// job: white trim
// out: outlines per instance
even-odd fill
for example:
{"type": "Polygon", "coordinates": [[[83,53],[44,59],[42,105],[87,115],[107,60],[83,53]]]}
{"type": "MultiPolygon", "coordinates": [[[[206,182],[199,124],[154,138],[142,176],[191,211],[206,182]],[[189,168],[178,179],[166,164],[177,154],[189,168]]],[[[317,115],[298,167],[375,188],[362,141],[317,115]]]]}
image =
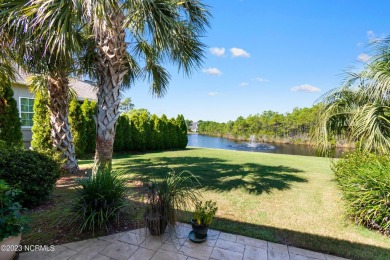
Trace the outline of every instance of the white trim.
{"type": "MultiPolygon", "coordinates": [[[[22,120],[21,113],[22,115],[21,106],[21,100],[22,98],[27,99],[33,99],[35,102],[35,97],[25,97],[19,96],[19,116],[20,120],[22,120]]],[[[30,129],[33,127],[31,126],[21,126],[22,129],[30,129]]],[[[24,112],[26,113],[30,113],[32,112],[24,112]]],[[[34,114],[34,110],[32,113],[33,114],[34,114]]]]}

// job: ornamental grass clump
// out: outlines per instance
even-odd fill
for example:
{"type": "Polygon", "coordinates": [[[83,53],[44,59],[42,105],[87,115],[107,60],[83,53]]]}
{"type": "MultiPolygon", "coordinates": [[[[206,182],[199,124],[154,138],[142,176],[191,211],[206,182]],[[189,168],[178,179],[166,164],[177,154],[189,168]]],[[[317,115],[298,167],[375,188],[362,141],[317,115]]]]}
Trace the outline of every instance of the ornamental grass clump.
{"type": "Polygon", "coordinates": [[[126,180],[121,177],[122,173],[113,171],[108,168],[100,169],[94,174],[87,178],[77,180],[77,183],[82,187],[77,189],[78,193],[77,200],[75,206],[75,210],[77,214],[77,217],[80,221],[80,232],[87,230],[91,230],[94,232],[96,228],[100,230],[104,229],[108,230],[108,225],[115,217],[118,221],[120,211],[128,205],[126,198],[126,180]]]}
{"type": "Polygon", "coordinates": [[[385,234],[390,235],[390,157],[387,155],[380,155],[358,151],[347,155],[332,165],[332,169],[335,174],[337,182],[343,194],[347,207],[347,215],[358,224],[374,229],[379,230],[385,234]]]}

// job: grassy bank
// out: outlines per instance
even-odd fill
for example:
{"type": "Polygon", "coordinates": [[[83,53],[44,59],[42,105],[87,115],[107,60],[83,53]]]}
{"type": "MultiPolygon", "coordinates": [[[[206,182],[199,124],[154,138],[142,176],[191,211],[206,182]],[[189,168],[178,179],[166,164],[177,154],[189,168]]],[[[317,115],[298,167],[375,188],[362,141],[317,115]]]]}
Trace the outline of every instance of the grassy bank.
{"type": "MultiPolygon", "coordinates": [[[[335,184],[333,174],[330,169],[328,159],[324,158],[284,155],[207,149],[190,148],[183,151],[160,152],[144,154],[116,155],[113,168],[124,170],[129,181],[129,189],[133,189],[142,181],[158,178],[164,173],[173,169],[177,172],[188,170],[202,178],[202,192],[204,200],[212,199],[217,202],[219,209],[216,218],[211,227],[220,230],[300,247],[355,259],[390,259],[390,239],[378,233],[354,226],[343,218],[344,211],[340,193],[335,184]]],[[[57,187],[52,207],[32,214],[35,222],[49,215],[54,219],[68,207],[67,196],[73,196],[73,187],[57,187]],[[65,202],[58,206],[59,200],[65,202]]],[[[91,159],[79,162],[84,168],[92,165],[91,159]]],[[[185,213],[181,221],[188,222],[192,215],[185,213]]],[[[39,234],[30,234],[35,239],[39,239],[39,234]]],[[[56,223],[58,229],[63,224],[56,223]]],[[[35,225],[34,230],[38,229],[40,225],[35,225]]],[[[32,243],[27,235],[26,241],[32,243]]],[[[78,235],[78,239],[86,237],[78,235]]],[[[46,240],[41,238],[40,244],[46,240]]]]}

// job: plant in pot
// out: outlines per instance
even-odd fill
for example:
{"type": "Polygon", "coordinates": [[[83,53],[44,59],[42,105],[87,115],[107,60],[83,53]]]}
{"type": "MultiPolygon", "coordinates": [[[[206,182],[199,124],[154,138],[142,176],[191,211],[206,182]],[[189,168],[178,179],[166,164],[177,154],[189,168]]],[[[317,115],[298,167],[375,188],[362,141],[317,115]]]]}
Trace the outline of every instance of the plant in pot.
{"type": "Polygon", "coordinates": [[[150,182],[145,185],[146,189],[146,208],[144,218],[145,223],[151,235],[155,236],[163,234],[168,225],[173,226],[176,224],[178,214],[178,210],[184,210],[190,207],[193,203],[197,202],[198,191],[194,188],[201,186],[197,177],[188,171],[183,171],[177,174],[174,172],[166,173],[162,181],[156,182],[150,182]]]}
{"type": "Polygon", "coordinates": [[[19,244],[21,239],[21,233],[28,230],[28,217],[22,216],[21,212],[23,209],[20,203],[16,201],[17,196],[22,192],[9,186],[4,180],[0,180],[0,247],[7,250],[0,250],[0,258],[5,260],[12,259],[19,244]]]}
{"type": "Polygon", "coordinates": [[[218,209],[216,206],[216,202],[212,202],[211,200],[209,201],[204,202],[206,203],[200,202],[196,203],[196,206],[192,221],[191,220],[194,235],[195,237],[192,241],[199,242],[204,241],[207,237],[208,228],[212,221],[218,209]]]}

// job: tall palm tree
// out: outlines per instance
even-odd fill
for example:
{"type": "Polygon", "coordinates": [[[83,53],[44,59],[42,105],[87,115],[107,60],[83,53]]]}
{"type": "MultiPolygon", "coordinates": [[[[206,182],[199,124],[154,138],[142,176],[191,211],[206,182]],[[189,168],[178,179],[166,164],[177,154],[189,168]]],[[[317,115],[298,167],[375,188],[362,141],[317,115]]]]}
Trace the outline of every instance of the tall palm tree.
{"type": "Polygon", "coordinates": [[[37,1],[16,1],[6,2],[2,1],[1,8],[0,19],[2,22],[1,32],[10,36],[12,39],[11,49],[16,57],[16,61],[27,73],[40,74],[45,81],[50,100],[49,105],[50,115],[51,131],[53,146],[63,154],[65,160],[62,169],[71,172],[75,172],[78,168],[68,117],[68,110],[70,99],[70,92],[68,76],[71,72],[74,63],[73,58],[76,51],[79,40],[75,34],[66,34],[66,31],[57,28],[70,27],[74,27],[72,17],[65,2],[57,3],[47,3],[46,8],[47,12],[53,11],[57,14],[56,19],[46,20],[40,20],[41,15],[48,15],[40,10],[41,4],[37,1]]]}
{"type": "Polygon", "coordinates": [[[350,139],[348,141],[355,142],[362,149],[368,151],[374,151],[384,153],[390,153],[390,45],[390,39],[385,39],[374,44],[375,53],[372,58],[365,64],[363,69],[358,72],[348,72],[346,81],[342,87],[333,90],[324,95],[321,100],[322,105],[321,114],[317,125],[312,135],[312,140],[319,151],[323,153],[330,150],[331,146],[329,142],[331,134],[342,134],[350,139]]]}
{"type": "Polygon", "coordinates": [[[119,116],[120,92],[121,88],[132,85],[137,76],[146,77],[151,83],[151,93],[160,98],[166,93],[170,75],[161,65],[168,62],[174,63],[188,75],[195,68],[200,66],[203,56],[204,46],[200,40],[208,24],[209,13],[204,4],[197,0],[125,0],[121,1],[107,0],[68,1],[54,0],[37,0],[28,2],[21,7],[26,15],[34,13],[33,24],[41,28],[41,32],[48,36],[47,46],[55,47],[58,52],[50,52],[56,55],[72,48],[66,45],[70,35],[75,34],[75,28],[64,22],[77,20],[78,27],[88,35],[92,35],[92,39],[87,37],[85,51],[82,60],[84,65],[93,63],[92,67],[83,66],[88,71],[91,77],[96,79],[98,83],[98,111],[96,120],[97,128],[95,164],[101,167],[111,164],[116,123],[119,116]],[[53,38],[50,34],[54,31],[60,31],[63,38],[53,38]],[[52,21],[58,21],[57,25],[52,27],[52,21]]]}
{"type": "Polygon", "coordinates": [[[89,1],[88,8],[90,12],[88,16],[89,22],[94,25],[92,29],[96,44],[96,57],[95,66],[98,85],[98,103],[96,151],[95,156],[95,165],[104,166],[111,163],[116,123],[119,116],[120,93],[121,87],[133,84],[136,77],[140,75],[146,75],[151,83],[151,91],[154,96],[161,97],[165,94],[170,77],[168,73],[162,66],[162,62],[171,62],[179,65],[179,69],[183,69],[186,74],[190,73],[191,69],[200,65],[203,55],[203,44],[198,40],[208,24],[209,14],[205,5],[195,0],[180,1],[176,0],[164,1],[160,0],[148,1],[141,1],[130,0],[126,1],[103,4],[97,1],[89,1]],[[144,62],[140,67],[139,61],[144,62]],[[102,17],[100,11],[104,10],[102,17]]]}

